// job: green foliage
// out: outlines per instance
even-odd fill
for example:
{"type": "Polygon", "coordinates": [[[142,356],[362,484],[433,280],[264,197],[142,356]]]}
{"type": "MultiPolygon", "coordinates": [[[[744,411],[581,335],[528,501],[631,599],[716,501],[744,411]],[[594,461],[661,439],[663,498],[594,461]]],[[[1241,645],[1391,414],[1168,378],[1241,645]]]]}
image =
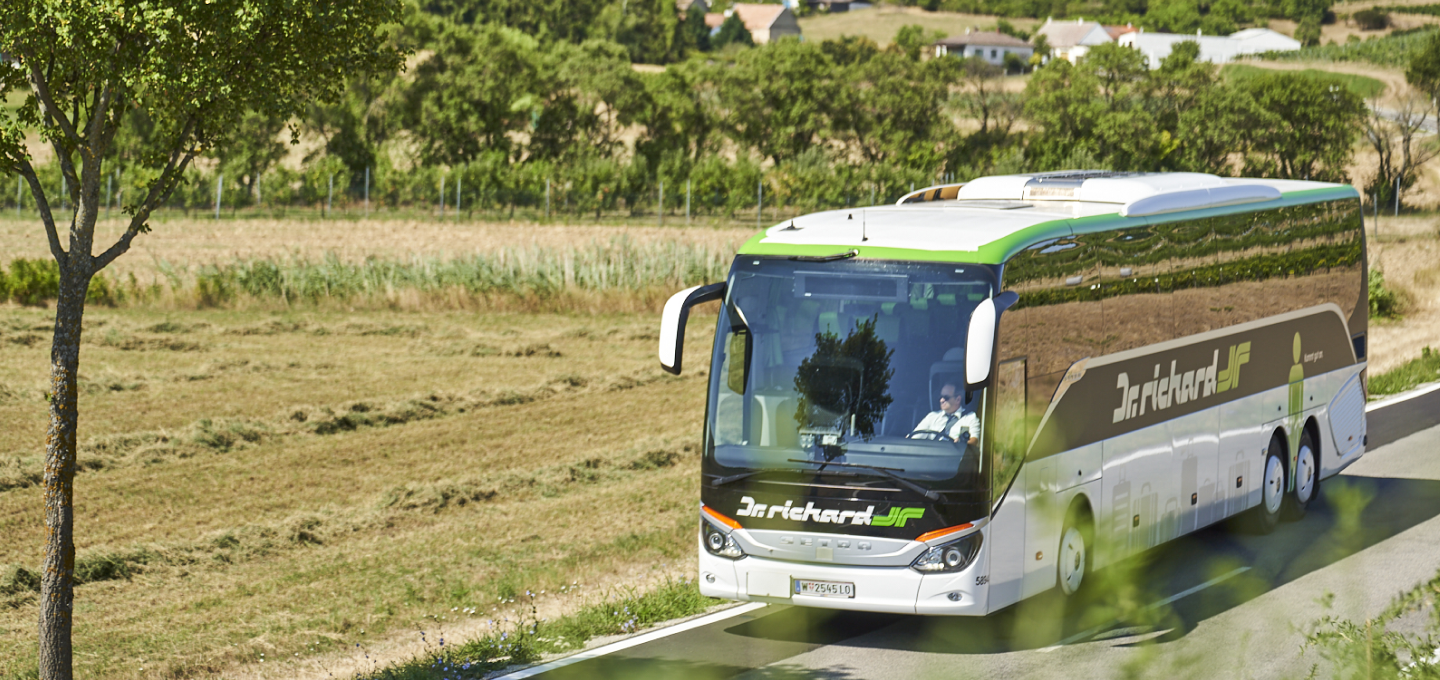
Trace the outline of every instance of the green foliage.
{"type": "Polygon", "coordinates": [[[927,31],[923,26],[916,24],[910,24],[902,27],[898,30],[893,39],[892,46],[910,59],[918,61],[921,57],[922,52],[926,51],[933,43],[945,37],[945,31],[927,31]]]}
{"type": "Polygon", "coordinates": [[[1385,284],[1383,272],[1378,269],[1370,269],[1368,277],[1368,295],[1370,316],[1387,319],[1398,319],[1403,311],[1403,301],[1400,295],[1385,284]]]}
{"type": "Polygon", "coordinates": [[[1390,13],[1396,13],[1413,14],[1429,16],[1440,16],[1440,4],[1428,4],[1426,5],[1402,5],[1380,6],[1375,7],[1373,10],[1390,13]]]}
{"type": "MultiPolygon", "coordinates": [[[[1405,31],[1395,31],[1384,37],[1374,37],[1358,42],[1336,43],[1324,45],[1313,44],[1299,50],[1283,52],[1270,52],[1260,55],[1263,59],[1281,61],[1363,62],[1389,67],[1407,67],[1415,53],[1426,46],[1431,40],[1434,29],[1428,26],[1405,31]]],[[[1296,40],[1301,39],[1297,32],[1296,40]]]]}
{"type": "MultiPolygon", "coordinates": [[[[1310,78],[1330,84],[1342,85],[1363,99],[1370,99],[1383,93],[1387,86],[1380,80],[1366,76],[1313,69],[1286,72],[1295,76],[1310,78]]],[[[1246,80],[1262,74],[1273,73],[1275,69],[1269,69],[1238,63],[1224,65],[1220,72],[1224,78],[1236,82],[1246,80]]]]}
{"type": "Polygon", "coordinates": [[[1377,8],[1368,8],[1356,12],[1351,16],[1361,30],[1382,30],[1390,26],[1391,20],[1388,13],[1377,8]]]}
{"type": "Polygon", "coordinates": [[[1292,37],[1301,43],[1303,47],[1314,47],[1319,45],[1321,34],[1321,22],[1319,18],[1312,16],[1307,16],[1300,19],[1294,32],[1292,37]]]}
{"type": "Polygon", "coordinates": [[[655,624],[700,613],[720,602],[700,594],[695,582],[683,580],[669,580],[651,592],[623,591],[602,602],[584,607],[575,613],[555,620],[537,620],[533,606],[529,616],[518,622],[514,629],[493,633],[477,639],[458,643],[437,638],[433,641],[424,633],[420,635],[428,651],[420,658],[395,664],[372,674],[361,676],[366,680],[403,680],[442,677],[470,680],[487,677],[495,671],[519,663],[529,663],[539,660],[544,654],[581,648],[592,638],[604,635],[628,634],[655,624]]]}
{"type": "MultiPolygon", "coordinates": [[[[1440,677],[1440,610],[1436,610],[1436,600],[1440,593],[1440,573],[1397,597],[1378,615],[1359,623],[1330,613],[1309,626],[1302,650],[1314,649],[1325,660],[1324,677],[1351,679],[1433,680],[1440,677]]],[[[1335,597],[1328,593],[1321,603],[1329,610],[1335,597]]],[[[1317,666],[1312,672],[1312,676],[1322,669],[1317,666]]]]}
{"type": "Polygon", "coordinates": [[[719,29],[711,39],[712,49],[721,49],[732,44],[748,47],[755,47],[753,38],[738,14],[731,13],[722,23],[719,29]]]}
{"type": "Polygon", "coordinates": [[[1428,346],[1422,348],[1421,356],[1385,372],[1371,377],[1368,383],[1368,391],[1373,396],[1402,393],[1424,384],[1440,380],[1440,351],[1433,350],[1428,346]]]}

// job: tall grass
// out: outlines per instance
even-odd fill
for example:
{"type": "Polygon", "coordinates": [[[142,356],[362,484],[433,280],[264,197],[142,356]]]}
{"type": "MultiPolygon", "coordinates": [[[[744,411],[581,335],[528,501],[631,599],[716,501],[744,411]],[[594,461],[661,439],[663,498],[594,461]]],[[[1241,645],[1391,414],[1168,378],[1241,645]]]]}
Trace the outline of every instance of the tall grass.
{"type": "Polygon", "coordinates": [[[660,286],[683,286],[723,278],[730,254],[702,246],[667,243],[637,245],[625,238],[608,243],[563,249],[519,248],[449,260],[428,257],[394,260],[370,258],[358,263],[345,262],[330,254],[316,262],[305,258],[243,260],[227,265],[201,267],[194,277],[196,295],[202,305],[220,305],[232,301],[239,295],[292,302],[391,296],[401,291],[438,292],[455,289],[473,295],[503,294],[547,297],[574,290],[595,291],[638,291],[660,286]]]}
{"type": "MultiPolygon", "coordinates": [[[[506,248],[492,253],[449,259],[418,255],[405,259],[368,258],[359,262],[346,261],[331,252],[315,260],[303,256],[249,258],[191,268],[158,263],[159,276],[147,285],[133,275],[119,282],[99,274],[91,283],[90,300],[109,304],[140,306],[168,301],[205,307],[228,307],[244,301],[273,302],[288,306],[338,301],[392,303],[403,297],[448,295],[471,299],[502,297],[549,300],[576,292],[623,295],[673,289],[722,279],[733,252],[716,246],[670,242],[638,243],[624,237],[601,243],[567,247],[506,248]]],[[[58,291],[58,270],[53,261],[17,259],[11,263],[9,276],[0,270],[0,298],[33,305],[55,297],[58,291]]]]}

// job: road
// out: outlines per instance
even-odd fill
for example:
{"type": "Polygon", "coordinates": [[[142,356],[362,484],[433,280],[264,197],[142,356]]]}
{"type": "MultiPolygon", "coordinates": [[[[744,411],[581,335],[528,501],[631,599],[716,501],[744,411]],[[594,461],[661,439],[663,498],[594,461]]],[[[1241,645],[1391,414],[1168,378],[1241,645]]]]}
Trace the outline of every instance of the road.
{"type": "Polygon", "coordinates": [[[1251,535],[1229,525],[1213,526],[1094,575],[1119,586],[1094,589],[1090,600],[1066,604],[1054,591],[982,619],[865,614],[773,605],[533,676],[553,680],[576,678],[820,678],[1171,677],[1304,677],[1318,658],[1314,651],[1301,655],[1306,628],[1330,613],[1358,620],[1378,614],[1399,593],[1435,576],[1440,563],[1440,390],[1378,409],[1369,414],[1370,445],[1366,457],[1323,485],[1321,495],[1303,521],[1282,524],[1271,536],[1251,535]],[[1117,606],[1132,612],[1116,619],[1117,606]]]}

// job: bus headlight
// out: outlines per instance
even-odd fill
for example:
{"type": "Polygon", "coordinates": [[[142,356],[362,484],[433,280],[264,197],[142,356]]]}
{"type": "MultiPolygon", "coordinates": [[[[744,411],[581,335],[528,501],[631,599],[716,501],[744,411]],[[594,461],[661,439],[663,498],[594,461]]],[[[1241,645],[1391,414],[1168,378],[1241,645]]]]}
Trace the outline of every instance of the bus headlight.
{"type": "Polygon", "coordinates": [[[972,563],[979,551],[983,535],[977,531],[957,540],[929,548],[910,565],[912,569],[924,573],[950,573],[962,571],[972,563]]]}
{"type": "Polygon", "coordinates": [[[741,559],[745,554],[733,537],[720,531],[709,522],[701,520],[701,536],[704,547],[711,554],[729,559],[741,559]]]}

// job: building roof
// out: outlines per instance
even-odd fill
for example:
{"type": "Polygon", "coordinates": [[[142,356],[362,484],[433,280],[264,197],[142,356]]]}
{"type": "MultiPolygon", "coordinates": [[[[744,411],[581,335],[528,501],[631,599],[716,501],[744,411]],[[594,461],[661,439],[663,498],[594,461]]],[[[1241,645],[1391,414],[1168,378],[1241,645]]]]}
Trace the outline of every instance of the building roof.
{"type": "Polygon", "coordinates": [[[1032,44],[1012,36],[994,31],[977,31],[949,37],[939,40],[933,44],[944,46],[948,48],[959,47],[970,45],[981,45],[989,47],[1012,47],[1033,49],[1032,44]]]}
{"type": "Polygon", "coordinates": [[[1124,35],[1118,39],[1118,43],[1137,49],[1148,58],[1150,68],[1158,68],[1160,62],[1170,54],[1175,44],[1182,42],[1196,42],[1200,49],[1199,60],[1219,64],[1228,63],[1238,56],[1269,51],[1287,51],[1300,49],[1301,42],[1267,29],[1247,29],[1228,36],[1206,36],[1199,34],[1178,34],[1137,32],[1124,35]]]}
{"type": "Polygon", "coordinates": [[[952,199],[836,210],[802,216],[777,224],[750,239],[739,251],[748,255],[836,254],[852,248],[863,258],[1001,263],[1015,252],[1038,240],[1138,225],[1195,210],[1241,210],[1262,204],[1277,206],[1359,196],[1349,185],[1289,180],[1226,178],[1198,173],[1125,173],[1087,171],[1002,176],[979,178],[959,187],[952,199]]]}
{"type": "Polygon", "coordinates": [[[747,30],[753,31],[768,29],[788,9],[785,5],[770,4],[733,3],[732,8],[733,12],[739,15],[747,30]]]}
{"type": "Polygon", "coordinates": [[[1045,35],[1049,47],[1063,49],[1082,45],[1091,46],[1110,42],[1114,40],[1102,25],[1097,22],[1085,22],[1079,19],[1075,22],[1056,22],[1049,20],[1035,31],[1035,35],[1045,35]]]}
{"type": "Polygon", "coordinates": [[[706,26],[712,29],[718,29],[723,23],[727,15],[720,13],[707,13],[705,16],[705,22],[706,26]]]}
{"type": "Polygon", "coordinates": [[[1115,25],[1106,25],[1103,27],[1112,40],[1117,39],[1122,35],[1138,31],[1131,23],[1123,26],[1115,25]]]}

